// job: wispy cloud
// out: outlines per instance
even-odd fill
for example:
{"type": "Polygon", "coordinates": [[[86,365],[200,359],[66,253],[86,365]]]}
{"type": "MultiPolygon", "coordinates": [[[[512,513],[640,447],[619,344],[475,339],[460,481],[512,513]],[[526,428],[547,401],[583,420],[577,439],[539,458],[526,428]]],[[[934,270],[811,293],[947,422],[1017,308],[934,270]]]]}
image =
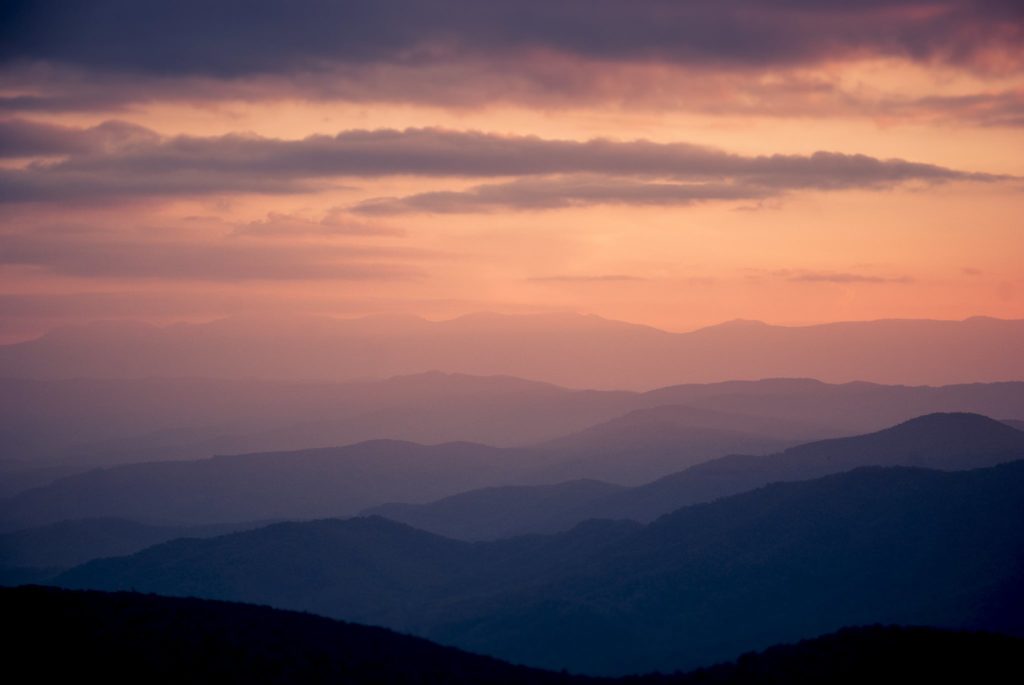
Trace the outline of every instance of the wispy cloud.
{"type": "Polygon", "coordinates": [[[781,270],[774,272],[776,276],[795,283],[823,283],[846,284],[908,284],[913,283],[914,279],[908,276],[888,276],[851,272],[821,271],[791,270],[781,270]]]}
{"type": "Polygon", "coordinates": [[[0,264],[38,267],[56,274],[83,277],[211,281],[226,282],[254,280],[396,280],[416,278],[424,275],[419,267],[409,263],[425,256],[422,252],[402,247],[313,243],[269,243],[262,241],[193,237],[176,230],[165,236],[159,231],[107,231],[84,229],[45,229],[0,235],[0,264]]]}
{"type": "Polygon", "coordinates": [[[332,208],[321,218],[317,219],[299,215],[279,212],[269,212],[264,219],[237,224],[231,235],[254,237],[279,238],[290,238],[308,236],[330,237],[347,236],[401,236],[406,233],[402,229],[354,217],[343,208],[332,208]]]}
{"type": "Polygon", "coordinates": [[[572,275],[568,274],[553,275],[532,277],[525,279],[530,282],[547,283],[585,284],[604,283],[642,282],[649,279],[633,275],[622,274],[572,275]]]}

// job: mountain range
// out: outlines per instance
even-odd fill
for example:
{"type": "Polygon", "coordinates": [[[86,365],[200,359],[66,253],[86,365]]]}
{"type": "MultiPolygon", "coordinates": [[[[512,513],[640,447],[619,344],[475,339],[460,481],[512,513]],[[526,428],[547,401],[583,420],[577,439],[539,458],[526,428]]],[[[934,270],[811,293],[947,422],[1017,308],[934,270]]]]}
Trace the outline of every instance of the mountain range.
{"type": "Polygon", "coordinates": [[[347,516],[384,501],[425,501],[479,487],[513,481],[525,469],[515,450],[468,443],[425,445],[393,440],[377,440],[344,447],[224,456],[194,461],[157,462],[122,465],[69,476],[0,501],[0,524],[10,530],[73,519],[119,517],[157,525],[194,525],[259,520],[347,516]]]}
{"type": "MultiPolygon", "coordinates": [[[[8,531],[74,519],[115,517],[164,526],[239,523],[251,521],[351,516],[388,502],[425,503],[480,488],[510,485],[556,485],[562,472],[574,469],[581,478],[592,478],[588,461],[570,449],[565,456],[552,449],[498,448],[469,443],[422,445],[400,441],[378,440],[336,448],[220,456],[203,460],[128,464],[69,476],[0,501],[0,526],[8,531]]],[[[605,496],[594,496],[595,487],[561,486],[567,497],[551,497],[551,488],[528,497],[538,505],[529,516],[541,531],[562,529],[587,518],[630,518],[644,521],[682,506],[748,490],[776,480],[805,479],[867,465],[899,465],[962,468],[985,466],[1024,456],[1024,433],[979,415],[949,414],[920,418],[874,435],[813,443],[772,456],[731,456],[709,461],[714,451],[694,460],[671,432],[665,444],[655,442],[632,449],[628,440],[617,447],[619,468],[643,473],[649,454],[659,461],[678,448],[677,462],[699,464],[639,487],[620,491],[605,485],[605,496]]],[[[524,509],[491,491],[488,496],[458,500],[480,502],[480,508],[455,512],[456,526],[480,526],[477,535],[492,537],[510,525],[519,532],[530,532],[499,511],[508,504],[507,514],[524,509]],[[497,524],[496,530],[482,530],[488,520],[497,524]]],[[[394,508],[375,512],[402,518],[394,508]]],[[[405,518],[416,525],[430,527],[425,520],[405,518]]],[[[514,500],[526,503],[522,490],[516,490],[514,500]]],[[[595,470],[606,468],[607,462],[599,460],[595,470]]]]}
{"type": "Polygon", "coordinates": [[[97,558],[129,555],[156,544],[183,537],[212,537],[249,528],[260,527],[268,522],[255,522],[237,525],[182,526],[155,526],[124,519],[94,519],[68,520],[58,523],[0,534],[0,585],[17,585],[29,582],[42,582],[69,568],[97,558]]]}
{"type": "Polygon", "coordinates": [[[872,434],[809,443],[767,456],[731,455],[707,461],[637,487],[602,492],[593,483],[579,482],[559,485],[565,496],[548,498],[551,487],[514,486],[466,492],[426,504],[388,504],[366,510],[364,514],[376,514],[432,532],[462,539],[494,539],[512,534],[561,531],[589,518],[623,518],[647,522],[685,505],[704,502],[750,490],[773,482],[806,480],[865,466],[902,466],[954,470],[978,468],[1024,458],[1024,432],[977,414],[930,414],[872,434]]]}
{"type": "Polygon", "coordinates": [[[63,574],[54,582],[70,588],[124,589],[260,603],[397,628],[447,644],[533,666],[606,675],[693,668],[732,658],[744,652],[864,623],[901,623],[1024,634],[1024,594],[1019,583],[1024,564],[1024,460],[985,469],[945,472],[908,468],[869,468],[804,482],[780,483],[706,504],[684,507],[649,524],[593,520],[562,534],[518,537],[486,543],[469,543],[441,537],[377,517],[281,524],[204,540],[177,540],[126,557],[93,561],[63,574]]]}
{"type": "Polygon", "coordinates": [[[204,323],[157,326],[132,322],[103,322],[54,330],[37,339],[0,347],[0,377],[55,378],[120,378],[175,377],[256,378],[286,380],[348,380],[410,374],[436,369],[479,375],[509,374],[573,387],[647,389],[672,384],[780,377],[811,377],[830,382],[864,381],[933,385],[1024,378],[1024,360],[1012,351],[1024,348],[1024,321],[977,317],[960,321],[886,320],[785,327],[750,321],[734,321],[686,333],[672,333],[645,326],[577,314],[507,315],[480,313],[444,321],[430,321],[410,316],[367,317],[362,319],[237,317],[204,323]]]}
{"type": "Polygon", "coordinates": [[[502,447],[529,447],[539,467],[547,461],[546,482],[593,477],[634,486],[708,459],[732,453],[767,453],[807,441],[874,431],[928,412],[975,412],[1002,419],[1024,416],[1024,382],[927,387],[889,386],[861,383],[831,385],[812,380],[786,379],[671,386],[644,393],[617,391],[577,391],[511,377],[478,377],[434,372],[376,382],[344,383],[305,383],[188,379],[62,380],[0,379],[0,498],[99,466],[140,462],[199,459],[216,455],[333,447],[384,438],[423,443],[472,442],[502,447]]]}

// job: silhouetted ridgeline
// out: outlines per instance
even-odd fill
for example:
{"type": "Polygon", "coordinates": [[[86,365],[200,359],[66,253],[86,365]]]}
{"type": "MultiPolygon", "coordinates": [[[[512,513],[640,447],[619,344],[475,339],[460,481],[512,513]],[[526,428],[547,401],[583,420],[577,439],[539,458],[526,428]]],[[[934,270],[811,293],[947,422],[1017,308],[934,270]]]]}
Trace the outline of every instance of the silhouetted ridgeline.
{"type": "MultiPolygon", "coordinates": [[[[36,682],[62,678],[108,682],[185,683],[286,683],[368,685],[548,685],[589,685],[608,681],[520,667],[380,629],[250,605],[122,593],[78,592],[36,587],[0,590],[6,620],[19,628],[5,639],[5,667],[9,673],[30,673],[36,682]]],[[[877,626],[844,630],[823,637],[743,656],[739,661],[688,674],[638,676],[611,681],[625,685],[764,685],[776,683],[952,682],[1014,682],[1023,674],[1020,658],[1024,640],[991,634],[877,626]]]]}
{"type": "Polygon", "coordinates": [[[389,504],[368,509],[363,513],[380,515],[446,536],[472,540],[494,539],[512,533],[557,532],[589,518],[623,518],[646,522],[684,506],[744,492],[773,482],[805,480],[865,466],[911,466],[950,470],[979,468],[1024,458],[1024,432],[977,414],[930,414],[872,434],[807,443],[769,456],[733,455],[707,461],[639,487],[622,488],[603,494],[566,483],[567,497],[552,497],[552,488],[506,487],[461,493],[429,504],[389,504]]]}
{"type": "Polygon", "coordinates": [[[4,534],[0,534],[0,585],[13,585],[28,582],[41,582],[68,568],[96,558],[127,555],[156,544],[183,537],[210,537],[264,525],[270,522],[229,525],[192,526],[154,526],[123,519],[106,518],[66,521],[4,534]]]}
{"type": "Polygon", "coordinates": [[[753,322],[731,322],[685,333],[672,333],[641,325],[576,314],[508,315],[481,313],[435,322],[412,317],[371,317],[360,319],[292,317],[283,322],[272,318],[238,317],[203,323],[159,327],[138,323],[101,323],[55,330],[36,340],[0,347],[0,375],[40,378],[144,378],[149,376],[344,380],[415,373],[436,369],[479,375],[507,374],[573,387],[646,389],[676,383],[711,382],[741,378],[810,377],[832,382],[863,381],[929,385],[1024,378],[1024,359],[1007,351],[1024,348],[1024,321],[976,317],[960,321],[886,320],[785,327],[753,322]]]}
{"type": "MultiPolygon", "coordinates": [[[[350,516],[387,502],[427,502],[482,487],[534,481],[538,469],[561,458],[524,449],[503,449],[468,443],[422,445],[401,441],[380,440],[337,448],[223,456],[204,460],[131,464],[71,476],[0,501],[0,529],[11,530],[82,518],[115,517],[162,524],[191,525],[275,519],[303,519],[350,516]]],[[[1024,456],[1024,433],[982,416],[948,414],[921,418],[877,434],[811,444],[769,457],[730,457],[708,462],[635,489],[616,492],[611,487],[607,497],[552,497],[543,490],[533,497],[552,515],[533,519],[538,527],[509,525],[481,508],[471,515],[479,530],[468,531],[476,538],[494,537],[502,532],[559,531],[588,518],[629,518],[645,522],[679,507],[749,490],[773,481],[806,479],[868,465],[907,465],[940,468],[968,468],[988,466],[1024,456]],[[486,529],[486,521],[495,521],[496,528],[486,529]]],[[[620,460],[630,469],[628,458],[643,459],[647,451],[622,448],[620,460]]],[[[436,530],[445,535],[462,535],[457,526],[436,530]]],[[[475,499],[480,505],[489,506],[487,498],[475,499]]],[[[419,519],[407,518],[414,525],[422,525],[419,519]]],[[[655,447],[655,455],[669,447],[655,447]]]]}
{"type": "Polygon", "coordinates": [[[61,575],[54,583],[74,588],[123,589],[261,603],[395,628],[470,650],[533,666],[607,675],[692,668],[735,657],[743,652],[826,633],[847,625],[889,623],[986,630],[1024,635],[1024,526],[1024,460],[987,469],[947,472],[902,468],[868,468],[806,482],[781,483],[707,504],[685,507],[646,526],[627,522],[591,521],[563,534],[471,543],[447,539],[379,518],[282,524],[207,540],[180,540],[153,547],[130,557],[94,561],[61,575]]]}
{"type": "Polygon", "coordinates": [[[345,683],[353,685],[449,683],[459,685],[575,682],[562,675],[519,667],[386,630],[250,605],[124,593],[73,592],[41,587],[0,589],[6,622],[19,628],[5,640],[5,670],[32,675],[33,680],[44,682],[55,677],[87,678],[109,683],[345,683]]]}
{"type": "MultiPolygon", "coordinates": [[[[587,519],[620,518],[648,521],[683,506],[753,489],[771,482],[805,479],[866,465],[905,465],[957,469],[986,466],[1024,456],[1024,433],[985,417],[965,414],[928,415],[875,434],[808,444],[770,457],[734,456],[714,460],[633,489],[588,479],[541,486],[501,486],[468,491],[427,504],[389,504],[366,509],[363,515],[381,515],[439,535],[466,540],[490,540],[516,535],[565,531],[587,519]]],[[[45,581],[70,567],[97,558],[129,554],[176,537],[206,537],[261,525],[255,521],[235,524],[195,525],[152,525],[119,518],[88,518],[98,513],[173,519],[184,502],[193,508],[189,514],[216,519],[232,501],[234,516],[258,518],[270,503],[295,516],[310,511],[309,494],[325,486],[333,489],[334,498],[325,495],[312,512],[344,514],[353,481],[361,488],[360,498],[394,480],[395,463],[389,463],[389,452],[380,453],[373,467],[347,457],[353,450],[342,450],[308,452],[219,460],[230,468],[215,477],[209,463],[155,464],[96,472],[96,476],[70,479],[0,505],[32,507],[42,515],[66,515],[74,519],[0,534],[0,585],[45,581]],[[247,502],[236,494],[264,482],[262,492],[247,502]],[[166,487],[172,473],[190,473],[175,489],[166,487]],[[274,475],[292,466],[288,479],[274,475]],[[164,474],[165,478],[142,478],[146,473],[164,474]]],[[[424,455],[423,467],[435,449],[395,442],[398,451],[411,449],[424,455]]],[[[355,448],[354,453],[374,447],[373,443],[355,448]]],[[[475,468],[485,469],[488,462],[483,459],[475,468]]],[[[410,486],[431,485],[418,480],[410,486]]]]}
{"type": "Polygon", "coordinates": [[[95,466],[346,445],[374,439],[395,439],[427,444],[467,441],[503,447],[532,446],[527,465],[547,483],[589,477],[632,486],[714,457],[735,453],[759,454],[818,439],[870,432],[932,412],[972,412],[1003,419],[1024,418],[1024,382],[988,383],[934,387],[885,386],[859,382],[835,386],[804,378],[671,386],[644,393],[617,391],[577,391],[511,377],[480,377],[434,372],[373,382],[342,383],[163,378],[42,380],[0,379],[0,455],[0,496],[10,495],[95,466]]]}
{"type": "Polygon", "coordinates": [[[468,443],[421,445],[402,441],[380,440],[343,447],[287,452],[220,456],[202,460],[128,464],[74,475],[0,501],[0,521],[8,530],[78,518],[117,517],[149,522],[195,525],[259,520],[353,515],[363,508],[389,500],[419,500],[435,498],[512,479],[522,468],[515,462],[516,451],[468,443]]]}
{"type": "Polygon", "coordinates": [[[366,509],[361,516],[380,516],[444,536],[468,541],[497,539],[533,533],[549,533],[563,531],[584,520],[592,518],[607,518],[598,514],[608,501],[616,501],[614,495],[630,491],[625,488],[591,480],[575,480],[553,485],[527,486],[502,486],[468,491],[426,504],[392,503],[366,509]]]}

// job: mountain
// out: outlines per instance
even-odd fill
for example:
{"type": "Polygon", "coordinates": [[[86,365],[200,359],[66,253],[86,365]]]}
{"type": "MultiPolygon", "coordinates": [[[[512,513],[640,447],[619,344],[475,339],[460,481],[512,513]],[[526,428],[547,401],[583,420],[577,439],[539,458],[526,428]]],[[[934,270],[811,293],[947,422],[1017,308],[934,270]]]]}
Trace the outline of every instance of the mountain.
{"type": "Polygon", "coordinates": [[[363,510],[362,515],[383,517],[395,521],[406,523],[420,529],[463,540],[484,540],[504,538],[532,532],[543,532],[564,529],[565,511],[585,510],[589,506],[625,488],[594,480],[576,480],[553,485],[529,486],[508,486],[479,489],[451,496],[429,504],[387,504],[363,510]]]}
{"type": "Polygon", "coordinates": [[[546,479],[558,481],[575,478],[594,478],[627,485],[637,485],[725,454],[766,454],[797,444],[806,436],[821,437],[822,428],[790,421],[716,411],[677,405],[667,405],[638,410],[567,436],[535,446],[536,451],[551,456],[552,465],[540,471],[546,479]]]}
{"type": "Polygon", "coordinates": [[[336,448],[223,456],[197,461],[156,462],[118,466],[74,475],[0,501],[0,520],[8,530],[81,518],[116,517],[163,525],[227,523],[261,520],[353,515],[366,507],[390,501],[427,501],[475,488],[511,481],[524,467],[515,459],[519,451],[466,443],[427,446],[399,441],[379,440],[336,448]]]}
{"type": "Polygon", "coordinates": [[[650,521],[683,505],[704,502],[750,490],[773,482],[806,480],[865,466],[904,466],[951,470],[961,470],[986,467],[1024,458],[1024,432],[978,414],[951,413],[922,416],[881,431],[865,435],[807,443],[770,456],[731,455],[703,463],[640,487],[610,497],[585,512],[577,512],[579,516],[623,517],[641,521],[650,521]]]}
{"type": "Polygon", "coordinates": [[[398,439],[427,443],[466,441],[505,446],[525,445],[558,437],[633,410],[636,393],[576,391],[510,377],[478,377],[435,372],[371,382],[335,383],[181,378],[34,380],[0,378],[0,451],[17,460],[0,466],[4,471],[26,473],[34,467],[74,466],[201,458],[219,454],[329,447],[377,439],[398,439]]]}
{"type": "MultiPolygon", "coordinates": [[[[610,682],[520,667],[381,629],[251,605],[124,593],[73,592],[48,588],[0,589],[7,618],[20,628],[9,637],[7,667],[13,672],[31,672],[43,681],[93,677],[115,682],[324,683],[420,685],[426,681],[449,685],[491,683],[498,685],[566,685],[610,682]]],[[[999,635],[878,626],[846,629],[830,635],[792,645],[778,646],[759,654],[745,654],[739,663],[719,665],[696,673],[621,679],[622,685],[713,683],[741,685],[787,682],[943,681],[992,682],[1018,669],[1022,640],[999,635]]]]}
{"type": "Polygon", "coordinates": [[[644,393],[617,391],[576,391],[514,378],[427,373],[373,382],[345,383],[289,383],[247,380],[151,379],[41,381],[0,379],[0,491],[1,498],[97,467],[124,463],[203,459],[218,454],[236,454],[327,447],[391,438],[431,444],[466,441],[505,447],[529,447],[534,470],[522,483],[594,478],[633,485],[680,470],[697,462],[732,453],[764,453],[809,440],[865,433],[930,412],[973,412],[996,416],[1024,415],[1024,382],[932,387],[884,386],[866,383],[833,385],[805,379],[778,379],[672,386],[644,393]]]}
{"type": "Polygon", "coordinates": [[[442,610],[451,597],[470,597],[547,578],[634,533],[640,526],[629,522],[588,522],[556,538],[532,536],[501,541],[482,546],[437,536],[378,517],[364,517],[345,520],[331,519],[297,523],[285,523],[210,539],[179,539],[147,549],[129,557],[95,560],[59,576],[54,582],[69,587],[108,589],[132,588],[178,596],[193,596],[268,604],[363,622],[408,628],[420,618],[418,613],[435,607],[442,610]]]}
{"type": "Polygon", "coordinates": [[[997,682],[1007,673],[1015,673],[1020,664],[1011,655],[1020,649],[1020,638],[976,632],[957,632],[918,627],[872,626],[859,628],[847,628],[825,636],[789,645],[776,646],[759,653],[747,653],[735,662],[702,669],[682,677],[682,683],[753,685],[796,683],[831,683],[839,685],[857,685],[869,682],[907,683],[914,682],[997,682]]]}
{"type": "Polygon", "coordinates": [[[561,531],[589,518],[622,518],[648,522],[677,508],[747,491],[775,482],[807,480],[864,466],[913,466],[951,471],[985,467],[1024,458],[1024,432],[975,413],[929,414],[872,434],[813,442],[767,456],[731,455],[706,461],[638,487],[625,488],[583,501],[570,498],[543,498],[550,489],[537,490],[526,487],[504,490],[500,499],[494,496],[494,490],[472,491],[425,504],[385,505],[367,511],[436,533],[463,539],[494,539],[512,531],[542,533],[561,531]],[[537,507],[510,508],[505,501],[514,497],[524,502],[537,500],[537,507]]]}
{"type": "Polygon", "coordinates": [[[0,465],[0,498],[11,496],[20,492],[45,485],[63,477],[83,472],[92,468],[86,463],[75,465],[67,464],[40,466],[18,460],[4,460],[0,465]]]}
{"type": "Polygon", "coordinates": [[[806,465],[817,464],[832,471],[864,465],[864,454],[876,455],[877,465],[898,465],[945,469],[963,469],[998,463],[1024,455],[1024,432],[1006,424],[981,415],[961,412],[928,414],[875,433],[859,436],[819,441],[787,449],[779,455],[779,460],[801,468],[806,465]]]}
{"type": "Polygon", "coordinates": [[[362,319],[237,317],[204,323],[166,326],[111,322],[54,330],[38,339],[0,347],[0,375],[50,379],[83,377],[102,378],[197,377],[297,380],[343,380],[411,374],[436,369],[478,375],[513,375],[573,387],[647,389],[671,384],[779,377],[812,377],[831,382],[863,381],[931,385],[1024,378],[1024,359],[1010,352],[1024,347],[1024,321],[977,317],[960,321],[886,320],[789,327],[752,323],[718,325],[686,333],[672,333],[649,327],[575,314],[519,315],[477,314],[444,321],[429,321],[413,317],[371,317],[362,319]]]}
{"type": "Polygon", "coordinates": [[[855,624],[891,623],[988,630],[1024,636],[1024,596],[1019,581],[1024,565],[1024,460],[989,468],[956,473],[902,468],[868,468],[806,482],[781,483],[711,503],[683,508],[648,525],[594,521],[557,535],[520,537],[486,543],[458,542],[378,518],[284,524],[207,540],[181,540],[150,548],[133,556],[94,561],[63,574],[54,582],[71,588],[126,589],[262,603],[388,626],[474,651],[534,666],[607,675],[698,667],[776,643],[806,638],[855,624]]]}
{"type": "Polygon", "coordinates": [[[193,526],[152,526],[128,520],[107,518],[65,521],[45,526],[0,534],[0,584],[16,584],[30,580],[43,580],[69,568],[97,558],[128,555],[156,544],[183,537],[211,537],[262,525],[257,523],[229,525],[193,526]]]}
{"type": "MultiPolygon", "coordinates": [[[[810,427],[818,431],[825,429],[829,434],[810,434],[807,439],[844,436],[875,431],[929,413],[966,412],[998,417],[1015,415],[1024,410],[1024,382],[975,383],[937,387],[923,386],[897,386],[860,382],[829,384],[809,379],[782,378],[759,381],[733,381],[720,383],[668,386],[643,394],[649,406],[682,405],[737,415],[777,421],[783,426],[810,427]]],[[[749,427],[748,432],[776,435],[749,427]]]]}
{"type": "MultiPolygon", "coordinates": [[[[320,617],[250,605],[125,593],[74,592],[38,587],[0,589],[7,619],[19,628],[6,640],[7,668],[12,672],[32,673],[41,680],[99,679],[105,682],[284,684],[346,683],[352,685],[419,685],[425,682],[473,685],[490,682],[498,685],[576,683],[583,679],[516,666],[379,628],[334,621],[320,617]]],[[[994,636],[985,647],[998,656],[1004,647],[994,636]]]]}
{"type": "MultiPolygon", "coordinates": [[[[0,501],[0,524],[6,531],[76,519],[114,517],[161,525],[192,525],[347,516],[387,503],[423,504],[480,488],[492,488],[511,484],[550,485],[561,462],[578,468],[571,450],[565,458],[555,450],[498,448],[468,443],[429,445],[380,440],[336,448],[220,456],[204,460],[131,464],[79,473],[0,501]]],[[[730,456],[714,459],[639,487],[616,491],[609,486],[580,485],[538,490],[499,490],[460,498],[435,506],[386,509],[387,515],[456,537],[469,530],[474,538],[495,538],[508,531],[541,532],[561,531],[587,518],[624,518],[647,521],[679,507],[749,490],[774,481],[806,479],[868,465],[899,465],[954,469],[988,466],[1024,456],[1024,434],[1000,422],[966,413],[925,416],[876,434],[812,443],[769,456],[730,456]],[[535,510],[521,505],[532,500],[535,510]]],[[[646,453],[642,448],[631,453],[625,440],[620,454],[640,471],[650,467],[642,460],[671,450],[671,441],[646,453]]],[[[709,442],[706,458],[714,456],[709,442]]]]}
{"type": "Polygon", "coordinates": [[[954,473],[901,469],[865,469],[808,482],[778,484],[750,493],[680,510],[658,520],[615,548],[581,566],[581,570],[542,587],[535,586],[507,593],[497,600],[475,602],[430,628],[430,637],[519,662],[545,666],[561,664],[587,672],[613,674],[642,670],[687,668],[765,646],[833,630],[844,624],[893,623],[994,630],[1024,635],[1024,595],[1018,582],[1024,570],[1024,461],[989,469],[954,473]]]}

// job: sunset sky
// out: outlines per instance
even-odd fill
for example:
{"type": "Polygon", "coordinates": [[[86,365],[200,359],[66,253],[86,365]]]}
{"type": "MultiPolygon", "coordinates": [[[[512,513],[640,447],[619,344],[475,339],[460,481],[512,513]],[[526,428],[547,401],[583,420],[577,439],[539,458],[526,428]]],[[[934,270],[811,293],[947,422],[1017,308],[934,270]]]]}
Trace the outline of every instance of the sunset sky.
{"type": "Polygon", "coordinates": [[[783,324],[886,318],[1024,317],[1024,5],[1018,0],[942,1],[725,0],[703,3],[660,0],[375,0],[368,2],[139,2],[135,0],[13,2],[0,11],[0,341],[19,341],[64,324],[117,317],[162,322],[206,320],[233,314],[311,313],[345,317],[406,312],[438,320],[475,312],[576,311],[682,331],[739,317],[783,324]]]}

